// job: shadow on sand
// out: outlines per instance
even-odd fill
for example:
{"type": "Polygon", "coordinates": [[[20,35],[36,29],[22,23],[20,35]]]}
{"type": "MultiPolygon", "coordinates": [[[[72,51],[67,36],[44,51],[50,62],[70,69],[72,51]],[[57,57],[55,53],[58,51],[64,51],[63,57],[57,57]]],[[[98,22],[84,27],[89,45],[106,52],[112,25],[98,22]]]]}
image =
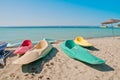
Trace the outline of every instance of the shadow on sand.
{"type": "Polygon", "coordinates": [[[101,64],[93,65],[86,63],[82,62],[85,64],[88,66],[89,66],[94,69],[105,72],[112,71],[114,71],[114,69],[108,65],[106,64],[101,64]]]}
{"type": "Polygon", "coordinates": [[[42,71],[43,65],[47,62],[49,62],[52,58],[56,56],[56,53],[59,51],[57,49],[53,47],[53,48],[46,57],[43,58],[33,62],[29,64],[23,65],[22,68],[22,72],[27,73],[40,73],[42,71]]]}
{"type": "Polygon", "coordinates": [[[100,50],[93,46],[90,47],[85,47],[86,49],[94,51],[98,51],[100,50]]]}

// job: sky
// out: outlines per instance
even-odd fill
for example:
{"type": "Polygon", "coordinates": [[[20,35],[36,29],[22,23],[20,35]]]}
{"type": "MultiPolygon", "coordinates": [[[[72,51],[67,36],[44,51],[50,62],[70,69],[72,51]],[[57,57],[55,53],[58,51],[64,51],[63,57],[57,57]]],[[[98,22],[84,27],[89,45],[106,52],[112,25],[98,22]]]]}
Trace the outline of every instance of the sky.
{"type": "Polygon", "coordinates": [[[0,26],[81,26],[85,25],[93,26],[100,25],[100,23],[109,19],[120,19],[120,7],[119,9],[120,0],[0,0],[0,26]]]}

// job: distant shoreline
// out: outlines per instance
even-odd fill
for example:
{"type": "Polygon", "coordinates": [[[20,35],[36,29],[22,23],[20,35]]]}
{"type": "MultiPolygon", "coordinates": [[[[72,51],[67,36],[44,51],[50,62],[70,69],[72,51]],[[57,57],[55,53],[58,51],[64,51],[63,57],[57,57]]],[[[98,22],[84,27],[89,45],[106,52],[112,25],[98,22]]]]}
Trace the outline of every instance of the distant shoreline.
{"type": "Polygon", "coordinates": [[[0,26],[0,28],[98,28],[100,26],[0,26]]]}
{"type": "MultiPolygon", "coordinates": [[[[102,28],[99,26],[0,26],[0,28],[102,28]]],[[[120,29],[119,27],[106,27],[109,28],[115,28],[120,29]]]]}

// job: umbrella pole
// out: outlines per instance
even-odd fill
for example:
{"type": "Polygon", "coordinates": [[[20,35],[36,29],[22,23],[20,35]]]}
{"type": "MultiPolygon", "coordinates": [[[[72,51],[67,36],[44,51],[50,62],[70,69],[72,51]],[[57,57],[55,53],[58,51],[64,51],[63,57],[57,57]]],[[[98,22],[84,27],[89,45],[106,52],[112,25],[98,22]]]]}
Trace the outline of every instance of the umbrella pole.
{"type": "Polygon", "coordinates": [[[113,24],[111,24],[112,30],[113,38],[114,36],[114,31],[113,24]]]}

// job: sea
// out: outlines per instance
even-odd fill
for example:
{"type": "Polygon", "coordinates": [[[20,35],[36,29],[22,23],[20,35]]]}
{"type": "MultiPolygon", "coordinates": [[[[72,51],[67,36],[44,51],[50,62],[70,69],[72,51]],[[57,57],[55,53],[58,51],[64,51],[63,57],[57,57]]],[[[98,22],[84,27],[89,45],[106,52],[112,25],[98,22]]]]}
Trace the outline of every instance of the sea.
{"type": "Polygon", "coordinates": [[[88,26],[76,26],[78,27],[74,26],[46,26],[48,27],[44,26],[37,27],[35,26],[28,26],[26,27],[20,26],[18,27],[0,27],[0,41],[6,42],[9,43],[18,43],[23,41],[24,40],[29,39],[33,41],[39,41],[43,39],[44,38],[59,40],[64,40],[73,39],[78,36],[81,36],[85,38],[94,38],[107,37],[116,36],[120,36],[120,28],[111,28],[113,27],[107,28],[94,27],[88,26]]]}

